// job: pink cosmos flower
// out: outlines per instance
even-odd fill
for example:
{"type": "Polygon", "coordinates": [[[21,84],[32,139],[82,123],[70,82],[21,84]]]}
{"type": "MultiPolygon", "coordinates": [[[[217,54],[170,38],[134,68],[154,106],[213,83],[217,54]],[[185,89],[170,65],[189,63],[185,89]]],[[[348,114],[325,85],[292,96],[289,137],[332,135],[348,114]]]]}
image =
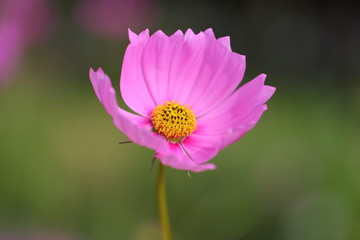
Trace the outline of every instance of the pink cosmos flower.
{"type": "Polygon", "coordinates": [[[115,91],[108,76],[100,68],[96,71],[90,70],[90,79],[98,98],[113,119],[114,123],[131,141],[155,150],[157,158],[164,164],[174,168],[197,172],[215,169],[215,165],[207,162],[226,146],[238,140],[257,123],[263,112],[267,109],[265,103],[273,94],[276,88],[264,85],[266,75],[262,74],[251,81],[236,89],[243,77],[245,69],[245,56],[235,53],[231,50],[229,37],[216,39],[211,28],[196,35],[190,28],[184,35],[180,30],[169,37],[160,30],[150,37],[148,29],[137,35],[129,30],[130,43],[127,48],[123,63],[120,84],[122,96],[125,102],[136,114],[130,113],[118,107],[115,91]]]}
{"type": "Polygon", "coordinates": [[[56,23],[55,9],[51,1],[45,0],[0,0],[1,13],[0,21],[12,22],[17,24],[17,27],[21,28],[22,38],[21,40],[26,44],[31,45],[40,42],[44,37],[45,39],[47,35],[52,29],[56,23]]]}
{"type": "Polygon", "coordinates": [[[26,48],[40,42],[47,37],[49,33],[53,28],[56,23],[56,17],[54,17],[54,9],[50,3],[46,0],[0,0],[0,85],[4,84],[10,81],[13,76],[18,69],[26,48]]]}
{"type": "Polygon", "coordinates": [[[10,22],[11,23],[5,22],[0,22],[0,87],[2,87],[9,82],[13,75],[16,71],[22,55],[23,49],[23,44],[21,44],[21,37],[20,39],[21,34],[18,27],[14,26],[14,24],[10,22]]]}
{"type": "Polygon", "coordinates": [[[81,0],[76,6],[74,12],[74,17],[81,27],[82,27],[91,33],[102,37],[106,37],[110,39],[118,39],[127,37],[127,30],[129,26],[136,29],[142,29],[147,25],[155,20],[158,10],[158,0],[81,0]]]}

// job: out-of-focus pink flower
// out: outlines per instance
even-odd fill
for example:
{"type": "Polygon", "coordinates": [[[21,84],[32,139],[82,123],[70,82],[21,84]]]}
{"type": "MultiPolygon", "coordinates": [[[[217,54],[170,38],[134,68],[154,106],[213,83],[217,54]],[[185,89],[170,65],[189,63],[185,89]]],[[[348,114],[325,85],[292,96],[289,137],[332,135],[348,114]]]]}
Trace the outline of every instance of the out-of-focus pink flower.
{"type": "Polygon", "coordinates": [[[136,29],[143,29],[154,21],[158,11],[158,7],[157,0],[83,0],[75,7],[74,16],[79,25],[88,31],[95,35],[111,39],[119,39],[127,37],[127,28],[136,29]]]}
{"type": "Polygon", "coordinates": [[[21,28],[22,37],[22,41],[28,44],[33,44],[38,42],[42,40],[52,29],[56,21],[54,14],[54,8],[48,0],[25,0],[27,1],[19,0],[0,0],[1,14],[0,21],[13,22],[17,23],[17,27],[21,28]]]}
{"type": "Polygon", "coordinates": [[[101,68],[96,71],[90,70],[90,78],[96,94],[102,104],[113,119],[114,123],[131,141],[155,150],[156,156],[164,165],[168,165],[174,168],[198,172],[215,168],[214,164],[207,162],[226,146],[238,140],[257,123],[263,112],[267,109],[265,102],[273,95],[275,88],[264,84],[266,75],[262,74],[236,90],[243,77],[245,70],[245,56],[235,53],[231,50],[229,37],[216,39],[211,28],[196,35],[189,29],[184,35],[180,30],[168,38],[161,30],[150,36],[148,29],[137,35],[129,30],[130,43],[126,51],[122,68],[120,85],[122,97],[128,106],[139,115],[127,112],[118,107],[114,90],[108,77],[101,68]]]}
{"type": "Polygon", "coordinates": [[[23,49],[23,45],[21,42],[21,35],[18,27],[17,27],[12,23],[0,22],[0,87],[8,82],[12,77],[12,76],[16,71],[21,58],[22,53],[23,49]]]}
{"type": "Polygon", "coordinates": [[[53,15],[53,9],[46,0],[0,0],[0,85],[10,80],[17,69],[22,57],[24,49],[29,46],[37,43],[46,37],[55,24],[55,19],[53,15]]]}

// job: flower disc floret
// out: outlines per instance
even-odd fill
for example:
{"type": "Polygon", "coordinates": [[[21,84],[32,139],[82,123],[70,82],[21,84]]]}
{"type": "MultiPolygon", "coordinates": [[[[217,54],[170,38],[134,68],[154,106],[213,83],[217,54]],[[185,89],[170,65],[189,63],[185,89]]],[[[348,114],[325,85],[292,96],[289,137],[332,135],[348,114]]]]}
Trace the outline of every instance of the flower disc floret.
{"type": "Polygon", "coordinates": [[[172,141],[177,141],[181,140],[185,137],[193,133],[196,128],[196,118],[194,112],[191,110],[189,105],[183,105],[179,102],[173,101],[166,101],[165,104],[158,105],[153,111],[151,115],[154,131],[166,137],[167,140],[172,141]]]}

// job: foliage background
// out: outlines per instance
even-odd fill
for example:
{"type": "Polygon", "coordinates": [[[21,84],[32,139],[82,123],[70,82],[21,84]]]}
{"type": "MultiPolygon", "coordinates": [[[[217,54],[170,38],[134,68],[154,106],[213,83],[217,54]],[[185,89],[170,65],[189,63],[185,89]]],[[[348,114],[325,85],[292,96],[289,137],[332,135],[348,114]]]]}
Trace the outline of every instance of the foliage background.
{"type": "MultiPolygon", "coordinates": [[[[213,161],[219,167],[216,171],[193,173],[191,179],[182,171],[167,168],[167,185],[169,206],[175,239],[299,240],[360,240],[360,106],[359,63],[360,21],[358,13],[354,7],[343,2],[304,1],[291,3],[286,1],[195,1],[154,1],[158,7],[156,18],[149,27],[146,22],[136,32],[148,27],[152,33],[159,29],[170,35],[177,30],[191,28],[198,32],[211,26],[218,37],[230,35],[233,51],[247,55],[247,70],[244,83],[263,72],[268,74],[267,83],[277,87],[277,91],[268,104],[269,108],[256,127],[241,140],[222,151],[213,161]]],[[[127,139],[115,127],[94,94],[88,78],[88,68],[101,66],[110,76],[117,89],[123,55],[128,43],[128,39],[108,39],[92,35],[73,22],[72,13],[75,1],[54,1],[58,9],[58,24],[51,37],[40,45],[28,49],[12,82],[0,91],[0,239],[86,239],[95,240],[136,239],[159,239],[159,226],[156,207],[155,190],[157,168],[152,173],[148,171],[152,154],[151,150],[132,144],[118,146],[118,141],[127,139]]]]}

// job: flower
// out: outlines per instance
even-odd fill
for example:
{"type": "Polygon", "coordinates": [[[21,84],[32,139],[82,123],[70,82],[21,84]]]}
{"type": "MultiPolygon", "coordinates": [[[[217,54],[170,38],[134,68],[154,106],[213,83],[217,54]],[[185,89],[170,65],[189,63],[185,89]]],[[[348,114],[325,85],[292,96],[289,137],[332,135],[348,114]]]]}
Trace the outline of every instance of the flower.
{"type": "Polygon", "coordinates": [[[56,23],[56,18],[54,15],[54,9],[48,1],[44,0],[29,0],[25,1],[21,0],[0,0],[0,87],[9,82],[18,70],[25,51],[27,47],[37,44],[47,37],[49,33],[53,28],[56,23]]]}
{"type": "Polygon", "coordinates": [[[156,21],[156,18],[159,14],[159,5],[157,0],[81,0],[76,5],[73,14],[75,20],[81,28],[95,35],[110,39],[123,39],[127,37],[127,30],[129,26],[136,29],[143,29],[144,26],[156,21]]]}
{"type": "Polygon", "coordinates": [[[118,107],[115,92],[108,77],[100,67],[97,71],[90,69],[90,79],[98,98],[113,119],[114,123],[131,141],[155,150],[157,158],[164,164],[174,168],[197,172],[217,168],[213,163],[206,163],[226,146],[238,140],[257,123],[263,112],[267,109],[265,102],[273,95],[275,88],[264,84],[266,75],[262,74],[236,90],[243,77],[245,69],[245,56],[232,52],[229,37],[224,37],[217,40],[211,28],[196,34],[190,29],[184,34],[179,30],[169,37],[159,30],[150,37],[148,29],[138,35],[129,30],[130,43],[127,47],[123,63],[120,82],[121,94],[125,102],[136,114],[130,113],[118,107]]]}
{"type": "Polygon", "coordinates": [[[19,29],[13,23],[5,22],[0,22],[0,87],[2,87],[10,81],[15,73],[17,69],[22,55],[23,49],[23,44],[21,44],[21,41],[19,29]]]}

